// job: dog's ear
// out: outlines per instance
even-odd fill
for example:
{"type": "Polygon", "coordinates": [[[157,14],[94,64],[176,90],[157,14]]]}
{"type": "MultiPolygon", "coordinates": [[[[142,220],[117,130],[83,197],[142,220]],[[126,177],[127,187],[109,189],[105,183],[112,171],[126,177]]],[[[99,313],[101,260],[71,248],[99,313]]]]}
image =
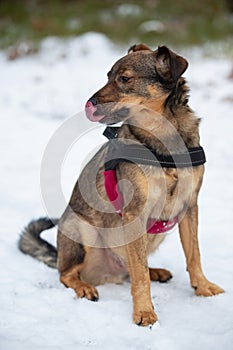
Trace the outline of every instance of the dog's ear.
{"type": "Polygon", "coordinates": [[[161,46],[155,51],[156,59],[156,67],[157,71],[161,76],[162,78],[166,80],[175,81],[184,73],[188,66],[188,62],[182,57],[178,55],[169,49],[165,46],[161,46]]]}
{"type": "Polygon", "coordinates": [[[128,54],[130,54],[137,51],[147,50],[152,51],[146,44],[142,43],[137,45],[136,44],[130,47],[128,51],[128,54]]]}

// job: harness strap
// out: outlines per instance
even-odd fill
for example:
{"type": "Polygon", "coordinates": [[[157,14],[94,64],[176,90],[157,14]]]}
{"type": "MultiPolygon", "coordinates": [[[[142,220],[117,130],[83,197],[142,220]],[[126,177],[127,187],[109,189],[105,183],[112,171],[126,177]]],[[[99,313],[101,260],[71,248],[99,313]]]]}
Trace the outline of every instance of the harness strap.
{"type": "Polygon", "coordinates": [[[119,127],[112,127],[108,126],[108,128],[107,126],[103,133],[104,136],[109,139],[109,140],[118,138],[118,133],[119,127]]]}
{"type": "Polygon", "coordinates": [[[120,162],[128,162],[167,168],[181,168],[198,166],[204,164],[206,161],[205,153],[202,147],[196,147],[187,149],[187,151],[182,153],[169,155],[163,155],[158,153],[154,150],[147,147],[141,144],[138,144],[134,142],[127,143],[127,140],[121,141],[117,138],[118,136],[118,127],[107,127],[103,134],[110,139],[110,142],[105,162],[105,170],[111,170],[115,169],[120,162]]]}

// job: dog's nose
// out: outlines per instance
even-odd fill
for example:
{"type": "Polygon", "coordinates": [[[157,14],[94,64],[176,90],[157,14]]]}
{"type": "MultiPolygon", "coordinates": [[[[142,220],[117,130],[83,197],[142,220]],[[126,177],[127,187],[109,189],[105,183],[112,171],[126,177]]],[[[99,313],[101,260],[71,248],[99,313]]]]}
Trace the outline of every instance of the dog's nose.
{"type": "Polygon", "coordinates": [[[88,100],[86,104],[86,107],[90,107],[98,105],[97,104],[97,100],[94,98],[92,98],[88,100]]]}

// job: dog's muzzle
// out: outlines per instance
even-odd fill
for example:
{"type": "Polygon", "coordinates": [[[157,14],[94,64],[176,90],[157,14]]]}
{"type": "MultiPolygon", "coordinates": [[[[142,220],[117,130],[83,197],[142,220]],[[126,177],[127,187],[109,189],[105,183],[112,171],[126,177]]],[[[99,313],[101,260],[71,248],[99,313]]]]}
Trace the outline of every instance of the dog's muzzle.
{"type": "Polygon", "coordinates": [[[95,113],[97,110],[97,100],[94,98],[92,98],[88,100],[85,106],[85,112],[88,119],[93,122],[97,122],[104,118],[106,116],[102,115],[95,115],[95,113]]]}

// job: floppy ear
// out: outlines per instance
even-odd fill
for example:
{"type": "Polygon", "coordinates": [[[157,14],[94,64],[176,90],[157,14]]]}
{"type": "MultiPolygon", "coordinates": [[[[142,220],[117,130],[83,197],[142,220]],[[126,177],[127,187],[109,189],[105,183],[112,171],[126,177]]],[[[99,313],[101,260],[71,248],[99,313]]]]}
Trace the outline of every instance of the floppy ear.
{"type": "Polygon", "coordinates": [[[147,50],[152,51],[146,44],[142,43],[137,45],[136,44],[130,47],[128,51],[128,54],[130,54],[137,51],[147,50]]]}
{"type": "Polygon", "coordinates": [[[188,66],[188,64],[187,60],[173,52],[165,46],[161,46],[155,51],[156,59],[156,67],[157,71],[163,79],[173,81],[175,81],[184,73],[188,66]]]}

